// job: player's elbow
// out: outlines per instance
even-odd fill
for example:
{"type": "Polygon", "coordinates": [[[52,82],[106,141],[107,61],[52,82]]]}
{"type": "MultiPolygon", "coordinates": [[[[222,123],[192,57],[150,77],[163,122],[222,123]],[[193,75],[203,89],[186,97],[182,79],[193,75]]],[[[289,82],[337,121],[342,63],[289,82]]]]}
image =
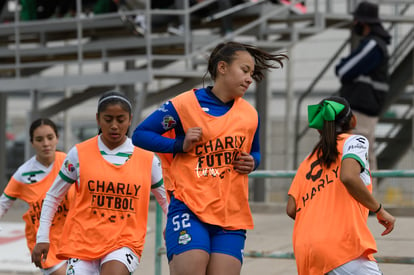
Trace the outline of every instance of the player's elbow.
{"type": "Polygon", "coordinates": [[[295,220],[296,216],[296,206],[295,199],[291,196],[289,194],[288,202],[286,208],[286,214],[291,218],[294,220],[295,220]]]}
{"type": "Polygon", "coordinates": [[[287,209],[286,213],[287,213],[288,216],[294,220],[295,220],[296,216],[296,209],[295,211],[291,211],[287,209]]]}

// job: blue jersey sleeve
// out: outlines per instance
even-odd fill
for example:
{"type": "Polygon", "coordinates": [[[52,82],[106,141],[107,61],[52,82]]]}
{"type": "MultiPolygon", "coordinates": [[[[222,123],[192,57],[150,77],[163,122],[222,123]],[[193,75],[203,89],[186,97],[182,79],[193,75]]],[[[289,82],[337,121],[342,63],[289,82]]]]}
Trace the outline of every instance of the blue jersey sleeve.
{"type": "Polygon", "coordinates": [[[254,159],[255,163],[254,171],[255,170],[256,170],[259,165],[261,160],[260,145],[260,137],[259,133],[260,127],[260,120],[259,118],[258,125],[258,126],[255,133],[250,153],[254,159]]]}
{"type": "MultiPolygon", "coordinates": [[[[134,145],[150,151],[162,153],[181,153],[185,136],[182,124],[178,115],[172,103],[168,101],[150,115],[135,128],[132,138],[132,141],[134,145]],[[163,134],[172,129],[175,129],[175,139],[163,136],[163,134]]],[[[203,89],[201,89],[196,95],[202,107],[206,107],[211,115],[218,116],[225,114],[231,107],[231,105],[222,104],[216,100],[203,89]]],[[[259,121],[252,144],[251,150],[250,154],[253,156],[255,163],[255,169],[259,166],[261,158],[259,140],[260,118],[259,121]]]]}
{"type": "Polygon", "coordinates": [[[134,145],[150,151],[164,153],[175,153],[182,152],[183,143],[184,139],[184,135],[180,119],[172,103],[168,101],[150,115],[136,127],[132,136],[132,141],[134,145]],[[175,129],[176,137],[175,139],[162,136],[165,133],[171,129],[175,129]]]}

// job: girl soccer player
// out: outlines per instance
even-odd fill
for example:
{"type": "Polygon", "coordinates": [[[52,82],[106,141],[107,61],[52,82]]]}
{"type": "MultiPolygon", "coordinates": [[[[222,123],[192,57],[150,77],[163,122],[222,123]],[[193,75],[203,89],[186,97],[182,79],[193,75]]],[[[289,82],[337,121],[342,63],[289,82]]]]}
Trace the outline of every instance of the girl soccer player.
{"type": "Polygon", "coordinates": [[[259,134],[259,118],[257,112],[243,97],[253,80],[260,81],[264,76],[263,71],[272,68],[277,68],[287,56],[276,54],[270,54],[250,45],[234,42],[220,43],[211,53],[208,63],[208,69],[215,86],[191,90],[181,94],[166,103],[147,118],[136,128],[132,139],[134,144],[148,150],[156,152],[170,154],[171,158],[164,158],[169,161],[163,164],[168,180],[167,188],[171,199],[167,218],[166,233],[166,245],[171,275],[202,275],[206,274],[229,275],[240,274],[247,228],[253,229],[253,221],[248,201],[248,174],[258,166],[260,161],[259,134]],[[174,131],[175,137],[170,134],[174,131]]]}
{"type": "MultiPolygon", "coordinates": [[[[58,143],[58,131],[54,122],[46,118],[41,118],[32,122],[29,132],[31,144],[35,151],[35,155],[18,168],[10,180],[3,194],[0,198],[0,218],[4,215],[17,199],[21,199],[28,204],[28,210],[23,216],[26,226],[25,232],[28,248],[32,252],[36,242],[36,235],[39,225],[39,219],[42,207],[42,202],[58,173],[66,154],[55,150],[58,143]]],[[[50,255],[47,260],[38,266],[45,275],[62,275],[66,274],[66,262],[56,258],[57,246],[62,234],[63,226],[65,222],[69,207],[69,202],[66,195],[59,206],[60,211],[56,215],[53,220],[53,224],[50,230],[50,255]]]]}
{"type": "Polygon", "coordinates": [[[382,235],[390,233],[394,227],[395,220],[372,195],[372,183],[368,159],[368,149],[370,145],[365,137],[351,134],[357,122],[347,101],[340,97],[331,97],[323,100],[319,104],[308,106],[309,127],[317,129],[320,134],[320,139],[308,157],[300,164],[289,191],[289,196],[287,206],[287,214],[295,221],[293,233],[293,246],[299,275],[314,275],[318,274],[337,275],[344,274],[367,275],[381,275],[379,268],[372,255],[377,251],[375,240],[367,226],[368,210],[376,213],[378,221],[386,228],[382,235]]]}
{"type": "Polygon", "coordinates": [[[96,118],[100,131],[99,135],[78,144],[70,150],[57,178],[46,196],[40,220],[40,226],[37,238],[37,243],[31,257],[38,267],[41,263],[42,259],[46,258],[49,245],[49,228],[59,202],[71,185],[76,184],[76,192],[72,208],[69,212],[67,220],[59,247],[58,258],[68,259],[67,274],[126,275],[132,274],[138,266],[144,244],[147,227],[148,210],[151,190],[166,214],[167,208],[167,203],[160,165],[158,160],[153,153],[134,147],[127,135],[132,120],[132,110],[130,101],[122,94],[118,92],[107,92],[99,100],[96,118]]]}

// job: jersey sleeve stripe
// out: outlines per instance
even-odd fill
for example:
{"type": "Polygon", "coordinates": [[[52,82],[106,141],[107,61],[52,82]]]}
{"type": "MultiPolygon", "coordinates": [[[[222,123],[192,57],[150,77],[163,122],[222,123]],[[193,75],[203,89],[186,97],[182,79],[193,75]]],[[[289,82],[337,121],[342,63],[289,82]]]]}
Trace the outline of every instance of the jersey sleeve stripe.
{"type": "Polygon", "coordinates": [[[77,180],[74,180],[68,177],[60,171],[59,172],[59,176],[65,181],[69,183],[73,183],[77,180]]]}
{"type": "Polygon", "coordinates": [[[163,179],[162,179],[155,184],[151,185],[151,189],[154,189],[159,187],[163,185],[163,179]]]}
{"type": "Polygon", "coordinates": [[[365,168],[365,164],[364,162],[358,155],[354,154],[347,154],[343,156],[342,160],[343,160],[347,158],[352,158],[358,161],[363,168],[365,168]]]}

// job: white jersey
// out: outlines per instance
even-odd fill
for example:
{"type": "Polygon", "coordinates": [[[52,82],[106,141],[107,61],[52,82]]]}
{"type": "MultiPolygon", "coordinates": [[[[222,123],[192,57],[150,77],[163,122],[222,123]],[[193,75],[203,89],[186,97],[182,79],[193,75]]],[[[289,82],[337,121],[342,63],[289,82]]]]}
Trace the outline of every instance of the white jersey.
{"type": "MultiPolygon", "coordinates": [[[[49,174],[53,166],[53,162],[47,167],[40,163],[36,158],[36,156],[33,156],[19,167],[13,175],[14,179],[22,183],[28,184],[32,184],[40,181],[49,174]]],[[[2,194],[0,197],[0,220],[12,206],[16,198],[12,198],[2,194]]]]}
{"type": "Polygon", "coordinates": [[[28,184],[35,183],[42,180],[43,178],[49,174],[53,166],[53,162],[47,167],[40,163],[36,158],[36,156],[33,156],[18,168],[16,172],[12,176],[19,182],[28,184]]]}
{"type": "MultiPolygon", "coordinates": [[[[110,149],[102,142],[101,135],[98,138],[98,146],[102,156],[105,160],[115,165],[123,165],[127,161],[128,161],[134,150],[134,146],[131,139],[127,138],[125,142],[121,145],[114,149],[110,149]]],[[[78,151],[75,145],[68,153],[65,160],[63,165],[59,173],[61,177],[69,183],[73,183],[79,179],[80,172],[78,151]]],[[[152,188],[157,187],[162,179],[162,171],[160,162],[158,158],[154,156],[152,165],[151,182],[152,188]]]]}
{"type": "Polygon", "coordinates": [[[358,161],[362,167],[361,171],[360,176],[365,185],[371,184],[370,167],[369,168],[368,153],[369,143],[367,139],[363,136],[359,135],[352,135],[348,137],[344,143],[342,160],[346,158],[352,158],[358,161]]]}
{"type": "MultiPolygon", "coordinates": [[[[78,151],[75,145],[68,153],[60,170],[59,175],[48,192],[44,200],[40,220],[40,224],[37,235],[37,242],[49,242],[49,232],[52,219],[60,202],[69,189],[71,185],[77,181],[77,184],[80,184],[79,178],[80,172],[78,151]]],[[[127,138],[123,144],[112,150],[109,149],[102,141],[100,135],[98,138],[98,146],[102,156],[107,161],[116,165],[121,165],[128,161],[134,150],[134,146],[130,138],[127,138]]],[[[154,154],[151,173],[151,191],[165,214],[167,213],[168,203],[162,177],[162,168],[159,160],[154,154]]]]}

